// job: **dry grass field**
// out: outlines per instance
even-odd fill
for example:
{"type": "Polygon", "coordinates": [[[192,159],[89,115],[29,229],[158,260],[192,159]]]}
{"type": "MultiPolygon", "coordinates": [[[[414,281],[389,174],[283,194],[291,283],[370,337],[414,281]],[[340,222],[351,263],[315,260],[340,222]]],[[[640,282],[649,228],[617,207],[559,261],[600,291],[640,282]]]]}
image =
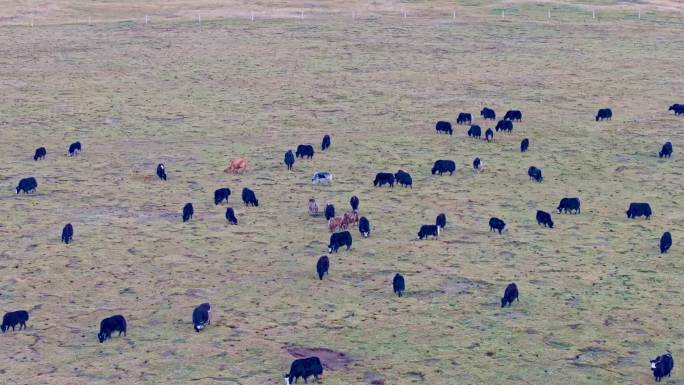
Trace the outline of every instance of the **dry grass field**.
{"type": "MultiPolygon", "coordinates": [[[[547,7],[529,3],[461,1],[454,21],[446,3],[409,2],[413,18],[381,12],[404,4],[378,3],[379,12],[350,19],[348,3],[340,3],[340,14],[293,18],[207,18],[201,28],[191,19],[142,24],[139,20],[74,24],[60,13],[47,13],[45,26],[1,26],[2,52],[0,66],[0,311],[30,310],[29,329],[0,335],[3,351],[0,378],[2,384],[279,384],[294,357],[314,350],[326,361],[323,384],[647,384],[653,381],[647,360],[670,349],[676,365],[668,384],[684,384],[684,312],[682,242],[684,235],[684,119],[666,111],[670,103],[684,103],[684,24],[677,13],[661,10],[645,11],[643,21],[611,2],[554,3],[554,19],[546,20],[547,7]],[[347,211],[352,194],[361,197],[360,213],[371,220],[372,237],[363,240],[355,228],[353,249],[332,254],[330,275],[320,282],[315,275],[316,258],[327,253],[328,234],[324,219],[309,217],[305,206],[311,195],[347,211]],[[433,124],[467,110],[484,129],[493,125],[478,118],[485,104],[502,116],[507,109],[522,109],[525,119],[509,134],[496,133],[493,143],[467,138],[465,126],[456,126],[454,136],[436,135],[433,124]],[[310,160],[297,160],[291,173],[282,163],[284,151],[308,142],[319,148],[324,133],[332,135],[332,148],[310,160]],[[128,336],[97,343],[99,320],[120,312],[129,320],[128,336]],[[414,188],[372,188],[376,172],[403,169],[413,174],[414,188]],[[440,240],[417,241],[416,231],[444,211],[449,222],[440,240]],[[199,334],[192,331],[191,310],[202,301],[213,304],[213,324],[199,334]],[[653,218],[628,220],[624,214],[630,201],[651,202],[653,218]],[[582,215],[555,215],[560,198],[580,196],[582,215]],[[431,176],[430,169],[435,159],[454,159],[458,168],[454,176],[431,176]],[[500,298],[507,283],[517,282],[522,296],[511,308],[500,309],[500,298]],[[15,196],[17,180],[34,175],[40,183],[36,194],[15,196]],[[240,176],[223,173],[230,158],[248,158],[250,171],[240,176]],[[239,199],[242,187],[252,187],[261,202],[258,208],[245,208],[239,199]],[[311,186],[310,176],[317,169],[336,175],[332,186],[311,186]],[[397,271],[407,277],[406,297],[392,295],[391,278],[397,271]],[[553,211],[554,230],[537,226],[535,210],[553,211]],[[504,218],[508,226],[502,237],[487,230],[490,216],[504,218]],[[228,186],[233,192],[228,204],[214,206],[213,190],[228,186]],[[675,242],[669,253],[659,254],[658,238],[669,229],[675,242]],[[74,244],[60,244],[60,231],[67,222],[75,227],[74,244]],[[613,108],[613,121],[596,123],[592,117],[601,106],[613,108]],[[529,181],[526,172],[532,164],[544,170],[544,184],[529,181]],[[184,203],[193,202],[196,216],[188,224],[180,221],[184,203]],[[227,205],[235,208],[240,226],[229,226],[223,218],[227,205]],[[675,146],[672,159],[658,159],[659,148],[668,140],[675,146]],[[474,176],[469,165],[479,155],[488,171],[474,176]],[[157,163],[166,163],[169,180],[160,182],[154,174],[157,163]],[[65,157],[69,143],[84,143],[81,156],[65,157]],[[33,150],[45,145],[48,158],[34,163],[33,150]],[[600,19],[592,20],[586,5],[602,6],[600,19]],[[530,137],[530,152],[520,154],[519,142],[530,137]],[[502,21],[497,15],[504,4],[510,11],[502,21]]],[[[9,20],[26,20],[26,2],[15,2],[9,20]]],[[[66,15],[79,15],[79,1],[60,1],[66,15]]],[[[109,6],[123,17],[149,11],[109,6]]],[[[203,2],[207,10],[225,6],[203,2]]],[[[149,13],[177,12],[161,7],[149,13]]]]}

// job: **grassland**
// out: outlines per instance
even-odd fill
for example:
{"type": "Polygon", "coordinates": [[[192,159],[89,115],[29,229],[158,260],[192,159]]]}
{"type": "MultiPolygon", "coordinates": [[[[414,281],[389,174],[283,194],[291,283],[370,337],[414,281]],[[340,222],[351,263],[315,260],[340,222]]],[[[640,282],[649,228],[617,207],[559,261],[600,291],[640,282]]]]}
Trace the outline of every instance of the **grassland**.
{"type": "MultiPolygon", "coordinates": [[[[456,18],[345,17],[206,21],[200,29],[194,22],[158,23],[121,22],[0,28],[4,51],[0,63],[0,237],[0,310],[30,310],[29,330],[0,335],[3,348],[2,383],[51,384],[278,384],[293,358],[287,349],[325,348],[346,354],[324,377],[324,384],[650,384],[649,358],[668,350],[684,358],[682,274],[684,119],[667,113],[668,105],[684,101],[682,24],[666,19],[636,21],[619,11],[595,21],[577,15],[573,7],[562,8],[547,22],[542,8],[528,17],[497,19],[494,7],[464,6],[456,18]],[[305,204],[311,195],[345,209],[352,194],[361,197],[361,211],[374,227],[370,240],[355,235],[354,248],[331,255],[331,275],[321,282],[315,278],[315,260],[326,252],[328,236],[323,219],[308,217],[305,204]],[[526,115],[511,134],[496,134],[493,144],[469,139],[460,125],[452,137],[434,134],[435,120],[454,120],[459,111],[478,113],[484,104],[502,112],[515,107],[526,115]],[[318,145],[324,132],[332,135],[333,147],[287,172],[281,162],[285,150],[307,142],[318,145]],[[564,196],[579,196],[583,203],[582,215],[554,215],[555,230],[540,228],[533,219],[536,209],[552,211],[564,196]],[[129,335],[99,344],[96,335],[100,319],[120,312],[129,320],[129,335]],[[414,189],[373,189],[374,173],[402,168],[414,176],[414,189]],[[230,187],[240,226],[230,227],[211,199],[214,188],[230,187]],[[416,230],[444,211],[450,223],[440,241],[416,241],[416,230]],[[197,335],[189,324],[192,307],[208,300],[214,307],[214,323],[197,335]],[[630,201],[650,201],[655,213],[651,220],[629,220],[623,215],[630,201]],[[433,177],[429,171],[434,159],[454,159],[459,167],[455,176],[433,177]],[[521,289],[521,300],[508,310],[498,306],[505,285],[514,280],[521,289]],[[229,159],[249,158],[251,170],[241,177],[222,172],[229,159]],[[31,175],[39,180],[36,195],[13,195],[18,179],[31,175]],[[400,300],[391,294],[391,278],[398,271],[406,276],[408,293],[400,300]],[[244,208],[238,199],[241,188],[250,186],[260,198],[260,208],[244,208]],[[310,186],[309,177],[317,169],[335,174],[333,186],[310,186]],[[503,237],[488,232],[487,221],[495,215],[509,223],[503,237]],[[658,238],[669,229],[675,242],[669,254],[659,255],[658,238]],[[75,228],[74,244],[59,243],[60,228],[69,221],[75,228]],[[530,183],[525,172],[531,164],[543,168],[545,183],[530,183]],[[595,109],[608,106],[616,114],[611,122],[594,123],[595,109]],[[192,222],[181,224],[180,211],[185,202],[193,202],[196,213],[192,222]],[[64,157],[69,142],[82,141],[84,153],[75,159],[64,157]],[[676,152],[669,161],[656,158],[661,145],[672,140],[676,152]],[[153,177],[157,162],[165,162],[170,180],[161,183],[153,177]],[[489,169],[474,177],[468,166],[478,155],[489,169]],[[37,146],[47,146],[48,159],[36,163],[30,158],[37,146]],[[523,136],[531,139],[531,152],[520,155],[518,145],[523,136]]],[[[670,384],[681,384],[684,378],[677,366],[670,384]]]]}

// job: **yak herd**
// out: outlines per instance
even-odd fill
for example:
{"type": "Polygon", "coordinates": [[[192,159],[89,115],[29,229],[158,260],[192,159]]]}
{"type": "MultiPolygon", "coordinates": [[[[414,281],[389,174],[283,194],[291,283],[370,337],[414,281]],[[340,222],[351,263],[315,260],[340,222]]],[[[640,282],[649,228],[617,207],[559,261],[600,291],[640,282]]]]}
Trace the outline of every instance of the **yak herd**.
{"type": "MultiPolygon", "coordinates": [[[[334,205],[327,203],[324,214],[331,234],[327,252],[337,252],[340,247],[352,247],[352,236],[348,229],[350,225],[357,225],[361,236],[367,238],[371,232],[370,221],[365,217],[358,217],[359,197],[353,196],[350,201],[352,211],[336,218],[334,205]]],[[[289,372],[284,376],[288,384],[293,384],[301,377],[306,382],[312,375],[316,381],[323,372],[323,366],[318,356],[293,360],[289,372]]],[[[102,319],[97,337],[100,343],[110,338],[113,332],[126,335],[127,323],[121,314],[102,319]]],[[[392,186],[396,184],[413,188],[413,179],[407,171],[399,170],[396,174],[381,172],[377,174],[373,182],[374,187],[392,186]]],[[[670,351],[651,360],[651,369],[656,381],[670,375],[674,364],[672,356],[670,351]]],[[[29,318],[28,311],[20,310],[5,313],[0,329],[3,333],[18,326],[20,330],[24,329],[29,318]]],[[[211,323],[211,304],[204,303],[197,306],[191,314],[194,331],[199,332],[211,323]]],[[[438,238],[446,225],[446,214],[440,213],[433,224],[420,225],[418,239],[438,238]]],[[[284,162],[288,170],[292,170],[296,158],[309,159],[314,157],[314,146],[308,145],[298,145],[295,154],[290,149],[285,153],[284,162]]],[[[522,111],[510,110],[494,125],[497,132],[512,132],[515,122],[522,122],[522,111]]],[[[469,125],[467,136],[481,139],[482,127],[473,124],[472,114],[463,112],[457,115],[456,125],[469,125]]],[[[626,213],[628,218],[644,217],[648,219],[653,215],[650,205],[644,202],[631,202],[626,213]]],[[[566,197],[561,199],[556,213],[581,213],[580,199],[576,197],[566,197]]],[[[435,160],[431,175],[453,174],[456,170],[456,163],[452,160],[435,160]]],[[[511,283],[505,288],[500,307],[511,306],[514,301],[519,300],[519,292],[516,283],[511,283]]],[[[16,188],[16,193],[30,194],[38,189],[38,181],[32,176],[20,180],[16,188]]],[[[395,273],[392,283],[394,293],[401,298],[407,288],[403,274],[395,273]]],[[[330,270],[330,261],[328,256],[321,256],[316,263],[316,272],[321,281],[330,270]]],[[[259,202],[253,190],[245,187],[242,192],[242,200],[246,206],[259,207],[259,202]]],[[[538,210],[535,217],[539,224],[554,229],[554,223],[550,213],[538,210]]],[[[215,205],[228,201],[232,191],[228,188],[218,188],[213,195],[215,205]]],[[[507,224],[500,218],[492,217],[489,221],[490,230],[502,234],[507,224]]],[[[66,244],[73,242],[74,228],[70,223],[63,227],[61,241],[66,244]]],[[[661,254],[667,252],[673,243],[670,232],[664,232],[660,241],[661,254]]],[[[435,126],[436,132],[452,135],[454,130],[450,122],[438,121],[435,126]]],[[[312,183],[332,183],[332,174],[325,172],[315,172],[312,183]]],[[[529,178],[541,184],[544,180],[541,169],[531,165],[528,170],[529,178]]],[[[194,212],[193,203],[187,203],[182,209],[182,221],[186,222],[192,219],[194,212]]],[[[602,108],[596,114],[595,121],[612,120],[613,112],[608,108],[602,108]]],[[[672,143],[666,142],[658,154],[659,158],[669,158],[673,152],[672,143]]],[[[485,120],[496,120],[496,112],[490,108],[483,108],[479,114],[485,120]]],[[[77,156],[82,150],[81,142],[75,142],[69,146],[67,156],[77,156]]],[[[228,207],[225,216],[229,224],[238,225],[233,207],[228,207]]],[[[47,157],[46,147],[38,147],[33,157],[36,162],[47,157]]],[[[155,171],[161,181],[167,181],[166,167],[160,163],[155,171]]],[[[668,108],[676,115],[684,115],[684,104],[674,104],[668,108]]],[[[313,197],[309,202],[309,214],[318,216],[318,205],[313,197]]],[[[320,147],[324,151],[331,147],[331,137],[325,134],[320,147]]],[[[520,150],[523,154],[529,150],[530,141],[525,137],[520,144],[520,150]]],[[[473,170],[478,173],[484,166],[479,157],[473,161],[473,170]]],[[[485,132],[485,141],[493,141],[494,131],[489,127],[485,132]]],[[[246,169],[246,161],[238,168],[242,170],[246,169]]]]}

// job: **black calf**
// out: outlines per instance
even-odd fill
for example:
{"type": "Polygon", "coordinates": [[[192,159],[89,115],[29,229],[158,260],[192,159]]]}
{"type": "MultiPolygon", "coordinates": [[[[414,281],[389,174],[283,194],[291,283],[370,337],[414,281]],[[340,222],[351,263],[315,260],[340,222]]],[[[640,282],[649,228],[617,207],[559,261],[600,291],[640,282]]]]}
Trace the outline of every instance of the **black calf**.
{"type": "Polygon", "coordinates": [[[35,162],[36,161],[40,159],[44,159],[47,153],[45,147],[40,147],[35,150],[35,153],[33,158],[35,162]]]}
{"type": "Polygon", "coordinates": [[[327,134],[323,136],[321,147],[322,151],[324,151],[330,147],[331,145],[331,139],[329,135],[327,134]]]}
{"type": "Polygon", "coordinates": [[[231,194],[231,190],[228,188],[221,188],[214,191],[214,200],[216,206],[224,201],[226,201],[227,202],[229,197],[231,194]]]}
{"type": "Polygon", "coordinates": [[[521,142],[520,146],[520,150],[521,152],[525,152],[528,150],[529,144],[529,140],[528,138],[524,138],[521,142]]]}
{"type": "Polygon", "coordinates": [[[494,217],[492,217],[489,221],[490,232],[491,231],[497,231],[500,235],[504,229],[506,225],[504,221],[498,218],[494,217]]]}
{"type": "Polygon", "coordinates": [[[235,215],[234,211],[232,207],[228,207],[226,211],[225,217],[229,224],[234,225],[238,225],[238,221],[235,215]]]}
{"type": "Polygon", "coordinates": [[[196,307],[193,311],[192,316],[193,326],[196,332],[200,332],[206,325],[210,325],[211,313],[211,305],[208,303],[202,303],[196,307]]]}
{"type": "Polygon", "coordinates": [[[156,173],[160,180],[164,180],[165,181],[167,180],[167,176],[165,171],[165,167],[164,164],[161,163],[157,165],[156,173]]]}
{"type": "Polygon", "coordinates": [[[405,281],[404,277],[400,274],[396,273],[393,279],[393,290],[400,298],[405,290],[405,281]]]}
{"type": "Polygon", "coordinates": [[[536,219],[538,223],[538,224],[543,225],[546,227],[553,228],[553,222],[550,214],[549,213],[544,211],[538,210],[536,214],[536,219]]]}
{"type": "Polygon", "coordinates": [[[321,256],[318,260],[317,262],[316,269],[320,280],[322,280],[324,275],[328,273],[329,271],[329,260],[328,256],[321,256]]]}
{"type": "Polygon", "coordinates": [[[192,203],[187,203],[183,208],[182,214],[182,218],[183,222],[185,222],[189,221],[192,217],[194,213],[194,209],[192,203]]]}
{"type": "Polygon", "coordinates": [[[72,225],[69,223],[64,226],[62,233],[61,238],[61,239],[65,244],[69,244],[72,241],[73,237],[73,229],[72,225]]]}
{"type": "Polygon", "coordinates": [[[501,300],[501,306],[502,308],[506,306],[507,305],[510,307],[512,303],[516,300],[520,301],[519,300],[519,294],[517,286],[515,283],[510,283],[506,288],[504,294],[504,295],[501,300]]]}

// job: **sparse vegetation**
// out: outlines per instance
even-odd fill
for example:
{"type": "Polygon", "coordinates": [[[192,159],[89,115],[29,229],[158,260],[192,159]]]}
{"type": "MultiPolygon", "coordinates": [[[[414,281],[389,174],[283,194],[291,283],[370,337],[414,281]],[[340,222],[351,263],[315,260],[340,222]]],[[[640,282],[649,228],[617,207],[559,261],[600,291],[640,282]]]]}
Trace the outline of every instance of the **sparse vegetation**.
{"type": "MultiPolygon", "coordinates": [[[[381,17],[352,21],[350,17],[290,19],[206,19],[201,29],[191,22],[63,24],[0,28],[3,43],[0,113],[0,311],[26,309],[32,314],[26,330],[0,335],[4,353],[0,382],[39,384],[279,384],[292,359],[311,350],[337,358],[335,368],[324,373],[323,384],[619,384],[652,382],[648,360],[668,350],[683,358],[682,261],[684,119],[667,112],[668,105],[684,102],[682,24],[621,17],[623,9],[603,8],[600,22],[573,16],[571,5],[559,7],[552,22],[490,17],[501,4],[480,3],[460,6],[457,19],[381,17]],[[355,228],[353,249],[330,254],[330,272],[321,282],[316,275],[316,260],[326,253],[329,236],[324,219],[307,214],[310,196],[346,211],[352,194],[361,198],[360,213],[372,222],[372,236],[364,240],[355,228]],[[466,137],[467,126],[454,126],[454,136],[436,134],[436,120],[454,121],[459,110],[470,112],[483,130],[496,124],[479,118],[481,107],[522,110],[525,118],[509,133],[496,132],[493,143],[466,137]],[[286,170],[282,154],[304,142],[318,147],[325,132],[332,135],[332,147],[286,170]],[[97,343],[99,320],[120,313],[128,320],[127,336],[97,343]],[[374,188],[371,181],[377,172],[410,171],[414,188],[374,188]],[[438,240],[416,241],[416,231],[444,211],[450,221],[438,240]],[[212,324],[200,333],[193,331],[191,310],[204,301],[212,304],[212,324]],[[630,220],[624,215],[630,201],[651,203],[653,218],[630,220]],[[435,177],[429,172],[435,159],[455,159],[458,168],[454,176],[435,177]],[[581,215],[554,214],[560,198],[578,196],[582,201],[581,215]],[[521,300],[502,310],[500,297],[509,282],[517,282],[521,300]],[[17,181],[34,175],[40,184],[35,194],[15,195],[17,181]],[[249,170],[242,175],[223,172],[230,159],[248,158],[249,170]],[[330,186],[310,185],[315,170],[329,170],[336,178],[330,186]],[[255,190],[260,207],[244,207],[238,195],[244,186],[255,190]],[[553,212],[554,229],[540,228],[534,217],[537,209],[553,212]],[[226,205],[214,206],[213,191],[224,186],[234,191],[226,205]],[[397,271],[407,279],[403,297],[392,294],[392,278],[397,271]],[[489,232],[488,220],[495,215],[507,223],[503,236],[489,232]],[[544,183],[531,183],[526,172],[532,164],[544,169],[544,183]],[[672,232],[673,247],[661,256],[658,242],[664,231],[672,232]],[[60,244],[60,230],[66,222],[74,226],[73,243],[60,244]],[[676,150],[670,159],[658,159],[658,150],[668,140],[676,150]],[[65,157],[68,145],[80,139],[84,151],[76,157],[65,157]],[[594,122],[597,108],[613,109],[612,121],[594,122]],[[233,206],[240,225],[230,227],[224,217],[227,206],[233,206]],[[487,171],[476,175],[469,170],[475,156],[487,164],[487,171]],[[181,207],[193,202],[193,220],[181,223],[181,207]],[[168,181],[159,181],[154,172],[158,163],[165,164],[168,181]],[[46,146],[46,159],[34,162],[34,149],[46,146]],[[530,138],[530,151],[520,154],[520,140],[530,138]]],[[[671,383],[683,379],[676,366],[671,383]]],[[[430,5],[415,1],[411,10],[430,5]]]]}

